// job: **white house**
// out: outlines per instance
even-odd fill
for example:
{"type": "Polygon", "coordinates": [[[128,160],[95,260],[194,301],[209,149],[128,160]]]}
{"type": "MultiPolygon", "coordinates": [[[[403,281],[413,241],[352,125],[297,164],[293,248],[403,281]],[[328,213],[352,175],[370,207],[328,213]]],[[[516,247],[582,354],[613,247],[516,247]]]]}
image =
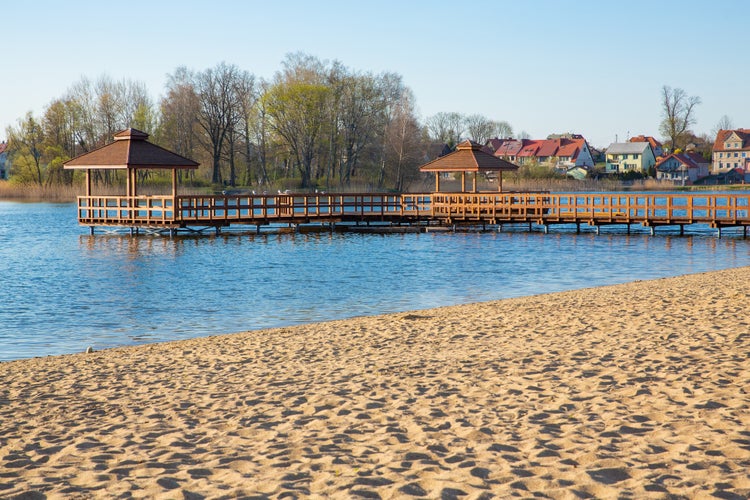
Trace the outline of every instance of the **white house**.
{"type": "Polygon", "coordinates": [[[700,179],[708,176],[710,162],[701,155],[696,153],[680,153],[678,154],[672,154],[658,162],[655,167],[657,174],[657,179],[665,181],[671,182],[677,185],[691,185],[700,179]]]}

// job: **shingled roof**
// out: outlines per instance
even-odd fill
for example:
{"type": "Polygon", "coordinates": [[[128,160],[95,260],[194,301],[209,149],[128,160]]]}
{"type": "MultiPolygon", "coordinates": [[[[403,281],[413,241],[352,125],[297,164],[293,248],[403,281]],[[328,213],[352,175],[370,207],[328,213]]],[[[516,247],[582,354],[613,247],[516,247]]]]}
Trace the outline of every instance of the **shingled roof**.
{"type": "Polygon", "coordinates": [[[114,142],[72,159],[64,164],[64,168],[69,169],[197,169],[200,164],[147,141],[149,135],[136,129],[130,128],[114,134],[114,142]]]}
{"type": "Polygon", "coordinates": [[[419,171],[426,172],[481,172],[514,171],[518,169],[518,166],[484,151],[481,145],[472,141],[466,140],[456,146],[456,150],[451,153],[431,161],[421,166],[419,171]]]}

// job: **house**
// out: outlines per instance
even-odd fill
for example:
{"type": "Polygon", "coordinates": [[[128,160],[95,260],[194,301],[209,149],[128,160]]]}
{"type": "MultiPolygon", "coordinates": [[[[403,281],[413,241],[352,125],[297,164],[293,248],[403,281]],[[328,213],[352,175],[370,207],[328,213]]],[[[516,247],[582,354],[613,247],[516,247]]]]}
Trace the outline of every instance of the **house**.
{"type": "Polygon", "coordinates": [[[662,143],[653,137],[649,136],[639,135],[630,138],[628,142],[648,142],[651,146],[655,157],[659,157],[664,155],[664,151],[662,143]]]}
{"type": "Polygon", "coordinates": [[[628,142],[626,143],[613,143],[606,149],[606,163],[605,170],[607,174],[620,173],[624,173],[632,171],[647,173],[651,167],[655,166],[656,160],[652,147],[649,142],[628,142]]]}
{"type": "Polygon", "coordinates": [[[734,130],[720,130],[717,134],[713,147],[711,173],[717,175],[723,174],[736,169],[741,169],[747,174],[750,170],[750,129],[738,129],[734,130]]]}
{"type": "Polygon", "coordinates": [[[589,145],[583,136],[575,134],[565,134],[567,135],[545,140],[519,139],[491,139],[486,146],[493,151],[494,155],[507,161],[520,165],[528,164],[534,162],[555,169],[566,171],[573,167],[594,167],[594,162],[589,145]]]}
{"type": "Polygon", "coordinates": [[[668,181],[678,185],[691,185],[698,180],[708,176],[710,163],[704,159],[702,155],[695,153],[679,153],[670,155],[658,162],[655,166],[658,180],[668,181]]]}
{"type": "Polygon", "coordinates": [[[0,180],[8,179],[9,175],[10,165],[8,158],[7,144],[4,140],[0,145],[0,180]]]}

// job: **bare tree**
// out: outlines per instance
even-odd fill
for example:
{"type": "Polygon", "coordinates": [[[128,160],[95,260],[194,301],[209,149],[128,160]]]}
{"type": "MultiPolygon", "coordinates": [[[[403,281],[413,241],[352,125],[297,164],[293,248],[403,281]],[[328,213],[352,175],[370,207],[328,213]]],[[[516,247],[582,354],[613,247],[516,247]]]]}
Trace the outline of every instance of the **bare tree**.
{"type": "Polygon", "coordinates": [[[716,137],[721,130],[733,130],[734,126],[733,122],[729,116],[723,115],[712,130],[711,135],[712,135],[712,139],[716,137]]]}
{"type": "Polygon", "coordinates": [[[252,171],[251,167],[253,158],[253,145],[251,131],[253,127],[253,122],[256,116],[254,110],[258,101],[258,95],[255,80],[255,76],[246,71],[241,71],[238,75],[234,89],[237,106],[237,112],[239,113],[237,127],[240,133],[244,146],[242,151],[245,161],[245,167],[244,184],[249,186],[252,182],[252,171]]]}
{"type": "Polygon", "coordinates": [[[509,122],[505,121],[496,122],[496,131],[497,137],[502,138],[509,138],[513,137],[514,133],[513,134],[513,129],[509,122]]]}
{"type": "Polygon", "coordinates": [[[205,147],[210,153],[212,161],[212,183],[217,184],[222,183],[221,163],[222,153],[228,133],[237,115],[235,111],[236,106],[234,88],[239,70],[234,66],[222,62],[214,68],[207,69],[197,75],[195,85],[199,103],[198,122],[204,133],[205,147]]]}
{"type": "Polygon", "coordinates": [[[695,123],[695,117],[694,115],[695,107],[701,103],[701,99],[697,96],[688,96],[684,90],[679,88],[672,88],[665,85],[662,89],[662,109],[663,119],[660,126],[660,131],[664,137],[668,138],[673,151],[679,147],[684,147],[684,137],[690,126],[695,123]]]}
{"type": "Polygon", "coordinates": [[[180,67],[175,70],[174,74],[168,75],[168,81],[166,87],[166,95],[161,99],[160,106],[161,124],[157,134],[158,142],[181,155],[188,158],[196,158],[196,130],[198,126],[198,116],[200,105],[195,86],[195,75],[185,67],[180,67]]]}
{"type": "Polygon", "coordinates": [[[469,139],[483,145],[492,138],[498,136],[498,123],[489,119],[483,115],[475,114],[464,117],[466,118],[464,122],[469,139]]]}
{"type": "Polygon", "coordinates": [[[426,119],[426,124],[433,140],[446,144],[451,148],[455,147],[461,140],[464,133],[464,117],[460,113],[452,112],[440,112],[426,119]]]}
{"type": "Polygon", "coordinates": [[[387,126],[386,135],[386,156],[389,173],[393,180],[395,189],[402,192],[409,182],[418,175],[418,165],[421,159],[422,130],[415,115],[414,108],[414,97],[410,91],[404,90],[399,100],[393,107],[393,115],[387,126]]]}

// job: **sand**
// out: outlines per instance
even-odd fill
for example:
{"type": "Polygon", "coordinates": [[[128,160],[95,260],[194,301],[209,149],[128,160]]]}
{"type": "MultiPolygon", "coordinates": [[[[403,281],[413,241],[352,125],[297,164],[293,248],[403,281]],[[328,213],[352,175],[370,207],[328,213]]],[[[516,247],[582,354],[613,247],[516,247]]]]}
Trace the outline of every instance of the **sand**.
{"type": "Polygon", "coordinates": [[[516,299],[77,354],[0,363],[0,497],[49,498],[308,498],[510,498],[750,498],[750,267],[717,272],[516,299]]]}

